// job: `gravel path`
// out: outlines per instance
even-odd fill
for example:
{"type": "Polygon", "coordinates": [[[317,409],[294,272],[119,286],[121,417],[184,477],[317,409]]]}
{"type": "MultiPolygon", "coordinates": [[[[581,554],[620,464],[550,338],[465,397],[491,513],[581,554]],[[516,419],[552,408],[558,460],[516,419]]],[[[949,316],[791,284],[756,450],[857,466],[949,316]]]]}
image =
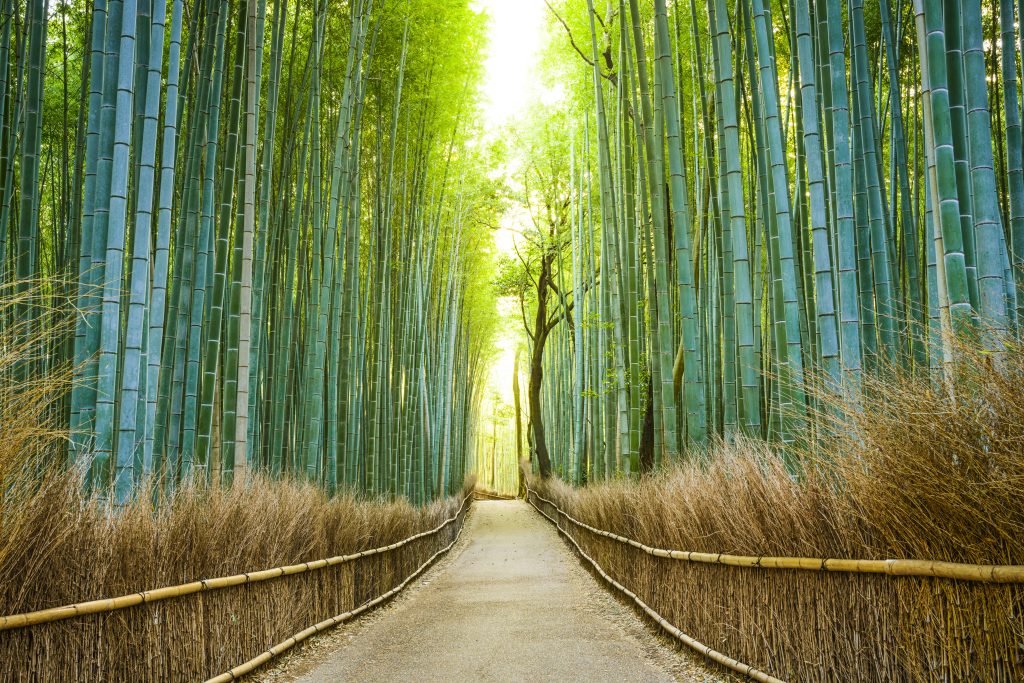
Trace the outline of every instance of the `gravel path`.
{"type": "Polygon", "coordinates": [[[331,631],[260,676],[266,682],[373,681],[589,681],[697,682],[731,680],[716,670],[709,669],[687,651],[680,651],[641,622],[632,610],[615,600],[581,565],[551,525],[522,501],[482,501],[475,503],[459,544],[450,554],[394,602],[369,617],[331,631]]]}

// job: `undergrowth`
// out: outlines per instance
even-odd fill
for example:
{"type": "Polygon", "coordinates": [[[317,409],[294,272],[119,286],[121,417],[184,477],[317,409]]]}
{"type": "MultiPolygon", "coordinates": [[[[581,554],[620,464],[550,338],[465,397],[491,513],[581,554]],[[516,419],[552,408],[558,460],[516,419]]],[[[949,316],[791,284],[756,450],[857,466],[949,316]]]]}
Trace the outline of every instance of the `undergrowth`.
{"type": "Polygon", "coordinates": [[[599,526],[629,535],[650,544],[707,552],[824,557],[928,559],[981,564],[1024,564],[1024,348],[1011,344],[995,373],[990,354],[964,347],[955,371],[954,390],[929,378],[892,374],[865,375],[863,403],[818,416],[833,423],[798,448],[742,438],[716,443],[704,453],[639,480],[613,480],[575,489],[555,480],[543,483],[544,489],[599,526]],[[801,468],[796,476],[785,463],[794,449],[801,468]]]}
{"type": "MultiPolygon", "coordinates": [[[[815,432],[796,448],[747,439],[715,443],[704,452],[640,480],[611,480],[575,489],[558,480],[532,481],[532,486],[582,522],[661,548],[727,554],[824,558],[933,560],[977,564],[1024,565],[1024,348],[1012,342],[1002,357],[963,347],[945,382],[888,371],[865,377],[860,405],[825,404],[815,432]]],[[[685,633],[732,657],[786,680],[1020,680],[1024,673],[1024,586],[930,578],[728,567],[658,558],[566,524],[566,528],[599,564],[685,633]]]]}

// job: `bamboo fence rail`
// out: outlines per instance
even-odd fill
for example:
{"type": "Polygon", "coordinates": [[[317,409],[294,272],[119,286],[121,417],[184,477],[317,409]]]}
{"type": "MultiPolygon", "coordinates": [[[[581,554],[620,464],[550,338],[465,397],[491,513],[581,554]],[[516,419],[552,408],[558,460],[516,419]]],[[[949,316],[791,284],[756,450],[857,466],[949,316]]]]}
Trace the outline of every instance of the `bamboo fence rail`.
{"type": "Polygon", "coordinates": [[[58,680],[111,680],[168,681],[205,680],[250,654],[264,642],[279,644],[212,680],[229,680],[251,670],[313,634],[350,619],[392,597],[456,543],[473,495],[466,493],[455,513],[433,528],[387,545],[319,560],[203,580],[104,599],[0,617],[0,680],[31,681],[58,680]],[[298,627],[325,613],[335,615],[299,632],[298,627]],[[191,596],[199,603],[175,600],[191,596]],[[290,581],[270,581],[288,576],[290,581]],[[279,642],[288,633],[296,634],[279,642]]]}
{"type": "Polygon", "coordinates": [[[923,560],[896,559],[872,560],[824,558],[749,556],[665,549],[648,546],[636,540],[593,527],[571,516],[551,501],[528,489],[533,496],[552,507],[563,517],[573,524],[590,532],[636,548],[652,556],[677,560],[739,567],[872,574],[883,574],[894,576],[942,578],[956,580],[1001,583],[1024,583],[1024,565],[982,565],[923,560]]]}
{"type": "Polygon", "coordinates": [[[319,560],[192,582],[134,593],[113,598],[96,600],[24,613],[0,617],[0,631],[20,628],[93,614],[102,613],[189,595],[196,593],[255,583],[285,576],[303,573],[350,562],[358,559],[392,551],[421,538],[434,535],[457,519],[472,495],[467,495],[457,513],[434,528],[385,546],[319,560]]]}
{"type": "MultiPolygon", "coordinates": [[[[688,635],[672,624],[653,609],[638,596],[603,570],[601,566],[585,552],[578,542],[559,525],[557,521],[543,511],[531,500],[530,502],[539,513],[553,523],[560,533],[564,535],[576,549],[579,554],[588,562],[602,578],[628,597],[659,625],[682,643],[721,665],[761,683],[786,683],[781,679],[777,678],[715,650],[688,635]]],[[[562,512],[557,506],[528,489],[528,493],[552,506],[556,511],[562,512]]]]}
{"type": "Polygon", "coordinates": [[[753,557],[655,548],[578,520],[556,503],[528,487],[528,501],[556,527],[597,572],[679,641],[719,664],[759,681],[797,680],[926,681],[973,680],[1018,681],[1024,673],[1024,653],[1017,645],[1024,640],[1024,580],[1020,567],[903,560],[843,560],[789,557],[753,557]],[[701,642],[686,634],[700,634],[701,642]]]}
{"type": "MultiPolygon", "coordinates": [[[[437,558],[446,553],[458,542],[463,528],[461,524],[455,538],[446,546],[440,549],[426,560],[397,586],[357,608],[324,620],[299,632],[248,661],[206,681],[206,683],[227,683],[251,672],[311,636],[349,620],[370,609],[386,601],[401,591],[414,579],[429,567],[437,558]]],[[[460,515],[463,509],[472,496],[467,496],[456,516],[460,515]]],[[[445,523],[445,525],[455,520],[453,519],[445,523]]]]}

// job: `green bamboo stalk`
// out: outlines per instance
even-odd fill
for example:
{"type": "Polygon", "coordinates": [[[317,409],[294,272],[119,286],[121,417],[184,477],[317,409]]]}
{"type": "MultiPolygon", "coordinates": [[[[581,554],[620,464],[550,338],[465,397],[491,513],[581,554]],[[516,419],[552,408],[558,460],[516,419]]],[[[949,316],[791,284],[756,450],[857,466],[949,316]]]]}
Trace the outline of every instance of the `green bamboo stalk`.
{"type": "Polygon", "coordinates": [[[810,20],[810,0],[796,0],[794,18],[800,66],[800,78],[803,97],[803,142],[806,153],[808,184],[810,195],[810,218],[813,243],[815,296],[818,340],[822,367],[835,390],[840,387],[842,381],[838,326],[835,308],[834,281],[835,275],[830,251],[826,211],[826,192],[824,170],[824,156],[822,152],[817,113],[814,106],[818,99],[810,20]]]}
{"type": "Polygon", "coordinates": [[[118,242],[123,243],[123,234],[110,236],[110,225],[114,164],[115,135],[120,132],[116,115],[118,100],[118,72],[119,48],[122,35],[123,3],[118,0],[113,0],[108,7],[107,34],[105,38],[103,66],[104,73],[102,107],[100,117],[100,135],[95,188],[97,200],[94,218],[92,255],[93,267],[102,263],[102,273],[96,283],[97,293],[92,295],[89,303],[97,306],[99,310],[94,329],[89,330],[87,336],[90,350],[97,360],[91,360],[86,369],[87,382],[94,383],[95,394],[90,397],[93,414],[93,440],[90,484],[103,495],[111,482],[111,459],[113,444],[114,365],[116,361],[111,352],[116,353],[116,334],[120,324],[110,316],[117,313],[108,303],[113,304],[114,293],[121,285],[118,242]],[[102,376],[99,360],[101,354],[106,356],[108,376],[102,376]],[[116,266],[118,270],[116,274],[107,273],[105,269],[116,266]]]}
{"type": "Polygon", "coordinates": [[[840,348],[845,382],[851,395],[858,396],[862,369],[862,351],[857,290],[857,275],[853,197],[853,181],[849,121],[849,100],[846,82],[845,45],[842,30],[842,14],[839,0],[823,0],[827,12],[820,13],[827,18],[827,39],[831,101],[831,121],[835,192],[834,210],[836,229],[839,295],[840,348]]]}
{"type": "Polygon", "coordinates": [[[864,160],[859,171],[863,176],[870,233],[871,279],[880,352],[890,365],[895,363],[898,349],[897,328],[900,315],[893,289],[889,251],[891,246],[888,236],[891,232],[884,206],[877,154],[878,149],[875,112],[868,64],[862,0],[851,0],[850,6],[851,53],[856,82],[854,101],[859,110],[858,125],[859,156],[864,160]]]}
{"type": "Polygon", "coordinates": [[[720,113],[722,130],[718,132],[724,141],[722,158],[726,167],[724,176],[727,195],[721,203],[729,212],[729,228],[733,251],[733,265],[737,343],[737,353],[741,386],[741,429],[750,436],[759,433],[761,426],[760,403],[760,376],[754,345],[754,320],[758,313],[754,306],[750,265],[750,253],[747,240],[747,223],[741,172],[736,97],[731,58],[733,51],[731,37],[726,19],[727,14],[724,0],[708,0],[709,23],[715,47],[712,52],[716,72],[717,86],[721,101],[715,109],[720,113]]]}
{"type": "Polygon", "coordinates": [[[993,132],[991,124],[982,29],[981,0],[969,0],[962,4],[964,56],[968,143],[973,214],[979,289],[978,310],[979,317],[990,329],[985,342],[990,351],[1002,350],[1002,337],[1008,330],[1007,285],[1004,281],[1003,255],[1006,250],[998,199],[993,148],[993,132]]]}
{"type": "Polygon", "coordinates": [[[893,150],[893,172],[898,179],[898,188],[900,204],[899,223],[905,272],[904,287],[905,307],[913,361],[917,368],[926,364],[926,349],[923,337],[923,322],[927,308],[922,300],[922,284],[919,272],[919,260],[918,228],[911,205],[912,201],[902,98],[896,52],[896,43],[892,32],[888,0],[880,0],[879,4],[882,38],[884,42],[892,113],[891,134],[890,144],[893,150]]]}
{"type": "Polygon", "coordinates": [[[972,321],[974,313],[971,303],[967,265],[965,256],[957,182],[956,159],[952,140],[953,132],[947,78],[946,45],[942,22],[942,8],[939,0],[915,0],[915,13],[918,18],[918,40],[922,47],[922,70],[927,70],[929,79],[928,101],[930,112],[926,120],[931,131],[931,153],[935,170],[935,190],[937,195],[933,210],[938,212],[937,228],[941,236],[941,248],[939,255],[943,263],[944,288],[949,304],[949,313],[952,329],[958,333],[965,331],[972,321]]]}
{"type": "MultiPolygon", "coordinates": [[[[672,207],[677,277],[678,303],[681,312],[684,353],[684,374],[687,442],[690,446],[701,447],[707,440],[706,403],[703,367],[703,340],[697,324],[697,303],[690,243],[691,215],[686,187],[687,182],[682,155],[682,134],[677,116],[667,115],[666,122],[670,175],[669,182],[672,207]]],[[[656,60],[660,75],[665,110],[670,113],[677,110],[675,79],[672,67],[667,24],[667,11],[664,0],[655,0],[656,46],[656,60]]]]}
{"type": "MultiPolygon", "coordinates": [[[[254,285],[253,281],[254,239],[256,231],[256,139],[260,62],[262,58],[262,21],[257,22],[257,15],[262,18],[265,14],[266,0],[249,0],[247,16],[248,49],[247,62],[247,100],[245,112],[245,162],[243,198],[242,262],[241,267],[239,312],[240,320],[236,426],[235,430],[234,459],[235,467],[253,468],[255,464],[253,454],[250,450],[250,393],[252,369],[259,366],[253,363],[254,355],[258,359],[258,346],[253,342],[258,335],[253,331],[254,285]]],[[[269,180],[265,176],[264,183],[269,186],[269,180]]],[[[272,147],[272,141],[263,143],[272,147]]],[[[259,311],[259,304],[254,307],[259,311]]]]}
{"type": "Polygon", "coordinates": [[[1001,59],[1003,84],[1004,110],[1006,119],[1005,134],[1008,191],[1009,197],[1010,255],[1017,292],[1017,309],[1014,313],[1018,327],[1024,320],[1024,143],[1022,139],[1015,49],[1014,11],[1015,3],[1011,0],[1000,0],[1000,19],[1002,47],[1001,59]]]}
{"type": "Polygon", "coordinates": [[[655,274],[655,303],[658,343],[655,381],[659,384],[658,398],[660,425],[656,430],[662,437],[661,447],[655,449],[655,461],[660,462],[663,456],[669,463],[678,459],[676,410],[672,377],[673,353],[671,314],[668,286],[667,216],[663,186],[663,146],[659,141],[656,118],[662,117],[662,101],[652,95],[648,77],[648,67],[637,0],[630,0],[629,4],[641,107],[652,218],[653,243],[655,252],[654,268],[655,274]]]}
{"type": "MultiPolygon", "coordinates": [[[[144,22],[151,35],[147,39],[148,56],[139,62],[145,70],[146,90],[137,94],[144,100],[141,120],[136,117],[136,126],[141,126],[141,136],[137,135],[135,142],[142,147],[138,158],[133,236],[127,321],[125,333],[124,363],[120,389],[121,398],[117,442],[117,460],[120,468],[125,468],[134,451],[141,451],[142,472],[132,471],[133,479],[153,472],[153,416],[149,410],[149,382],[155,387],[157,374],[150,371],[148,354],[159,354],[160,339],[152,335],[151,324],[146,321],[150,305],[151,252],[156,154],[166,8],[165,3],[157,2],[151,18],[144,22]],[[138,425],[142,443],[134,443],[138,425]]],[[[119,480],[123,488],[114,494],[121,502],[127,499],[127,481],[119,480]]],[[[159,285],[159,278],[154,278],[154,291],[159,285]]],[[[162,326],[162,300],[159,319],[162,326]]],[[[166,270],[162,283],[166,286],[166,270]]]]}
{"type": "MultiPolygon", "coordinates": [[[[945,75],[945,91],[948,102],[954,158],[954,167],[964,255],[966,267],[968,291],[974,316],[978,314],[979,298],[978,271],[973,217],[974,209],[971,188],[966,105],[964,89],[965,83],[963,59],[960,3],[955,0],[943,0],[941,10],[937,5],[933,10],[942,14],[938,19],[943,22],[940,31],[944,41],[946,66],[945,75]]],[[[933,93],[940,87],[937,79],[932,78],[933,93]]],[[[937,53],[933,55],[929,47],[929,61],[939,58],[937,53]]],[[[932,12],[932,4],[926,3],[927,12],[932,12]]],[[[929,30],[929,39],[933,33],[929,30]]]]}
{"type": "Polygon", "coordinates": [[[760,68],[767,137],[775,205],[775,233],[771,236],[774,247],[776,292],[780,292],[785,313],[781,320],[777,318],[774,328],[780,353],[785,350],[785,360],[780,362],[784,387],[783,420],[783,439],[791,439],[801,423],[805,413],[804,376],[802,346],[799,327],[800,311],[796,288],[798,275],[795,267],[788,181],[778,103],[777,69],[767,41],[770,32],[762,0],[751,0],[757,48],[757,55],[760,68]]]}

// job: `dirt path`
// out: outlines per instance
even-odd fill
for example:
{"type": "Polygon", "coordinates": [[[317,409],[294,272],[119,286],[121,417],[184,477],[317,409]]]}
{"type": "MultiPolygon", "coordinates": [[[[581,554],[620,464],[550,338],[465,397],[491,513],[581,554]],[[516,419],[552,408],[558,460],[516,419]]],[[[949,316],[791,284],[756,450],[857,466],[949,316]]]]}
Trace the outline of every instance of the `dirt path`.
{"type": "Polygon", "coordinates": [[[405,595],[372,617],[335,631],[262,676],[264,681],[447,681],[718,681],[727,680],[660,639],[627,608],[615,600],[581,565],[550,525],[522,501],[482,501],[475,504],[459,545],[443,563],[427,574],[405,595]]]}

